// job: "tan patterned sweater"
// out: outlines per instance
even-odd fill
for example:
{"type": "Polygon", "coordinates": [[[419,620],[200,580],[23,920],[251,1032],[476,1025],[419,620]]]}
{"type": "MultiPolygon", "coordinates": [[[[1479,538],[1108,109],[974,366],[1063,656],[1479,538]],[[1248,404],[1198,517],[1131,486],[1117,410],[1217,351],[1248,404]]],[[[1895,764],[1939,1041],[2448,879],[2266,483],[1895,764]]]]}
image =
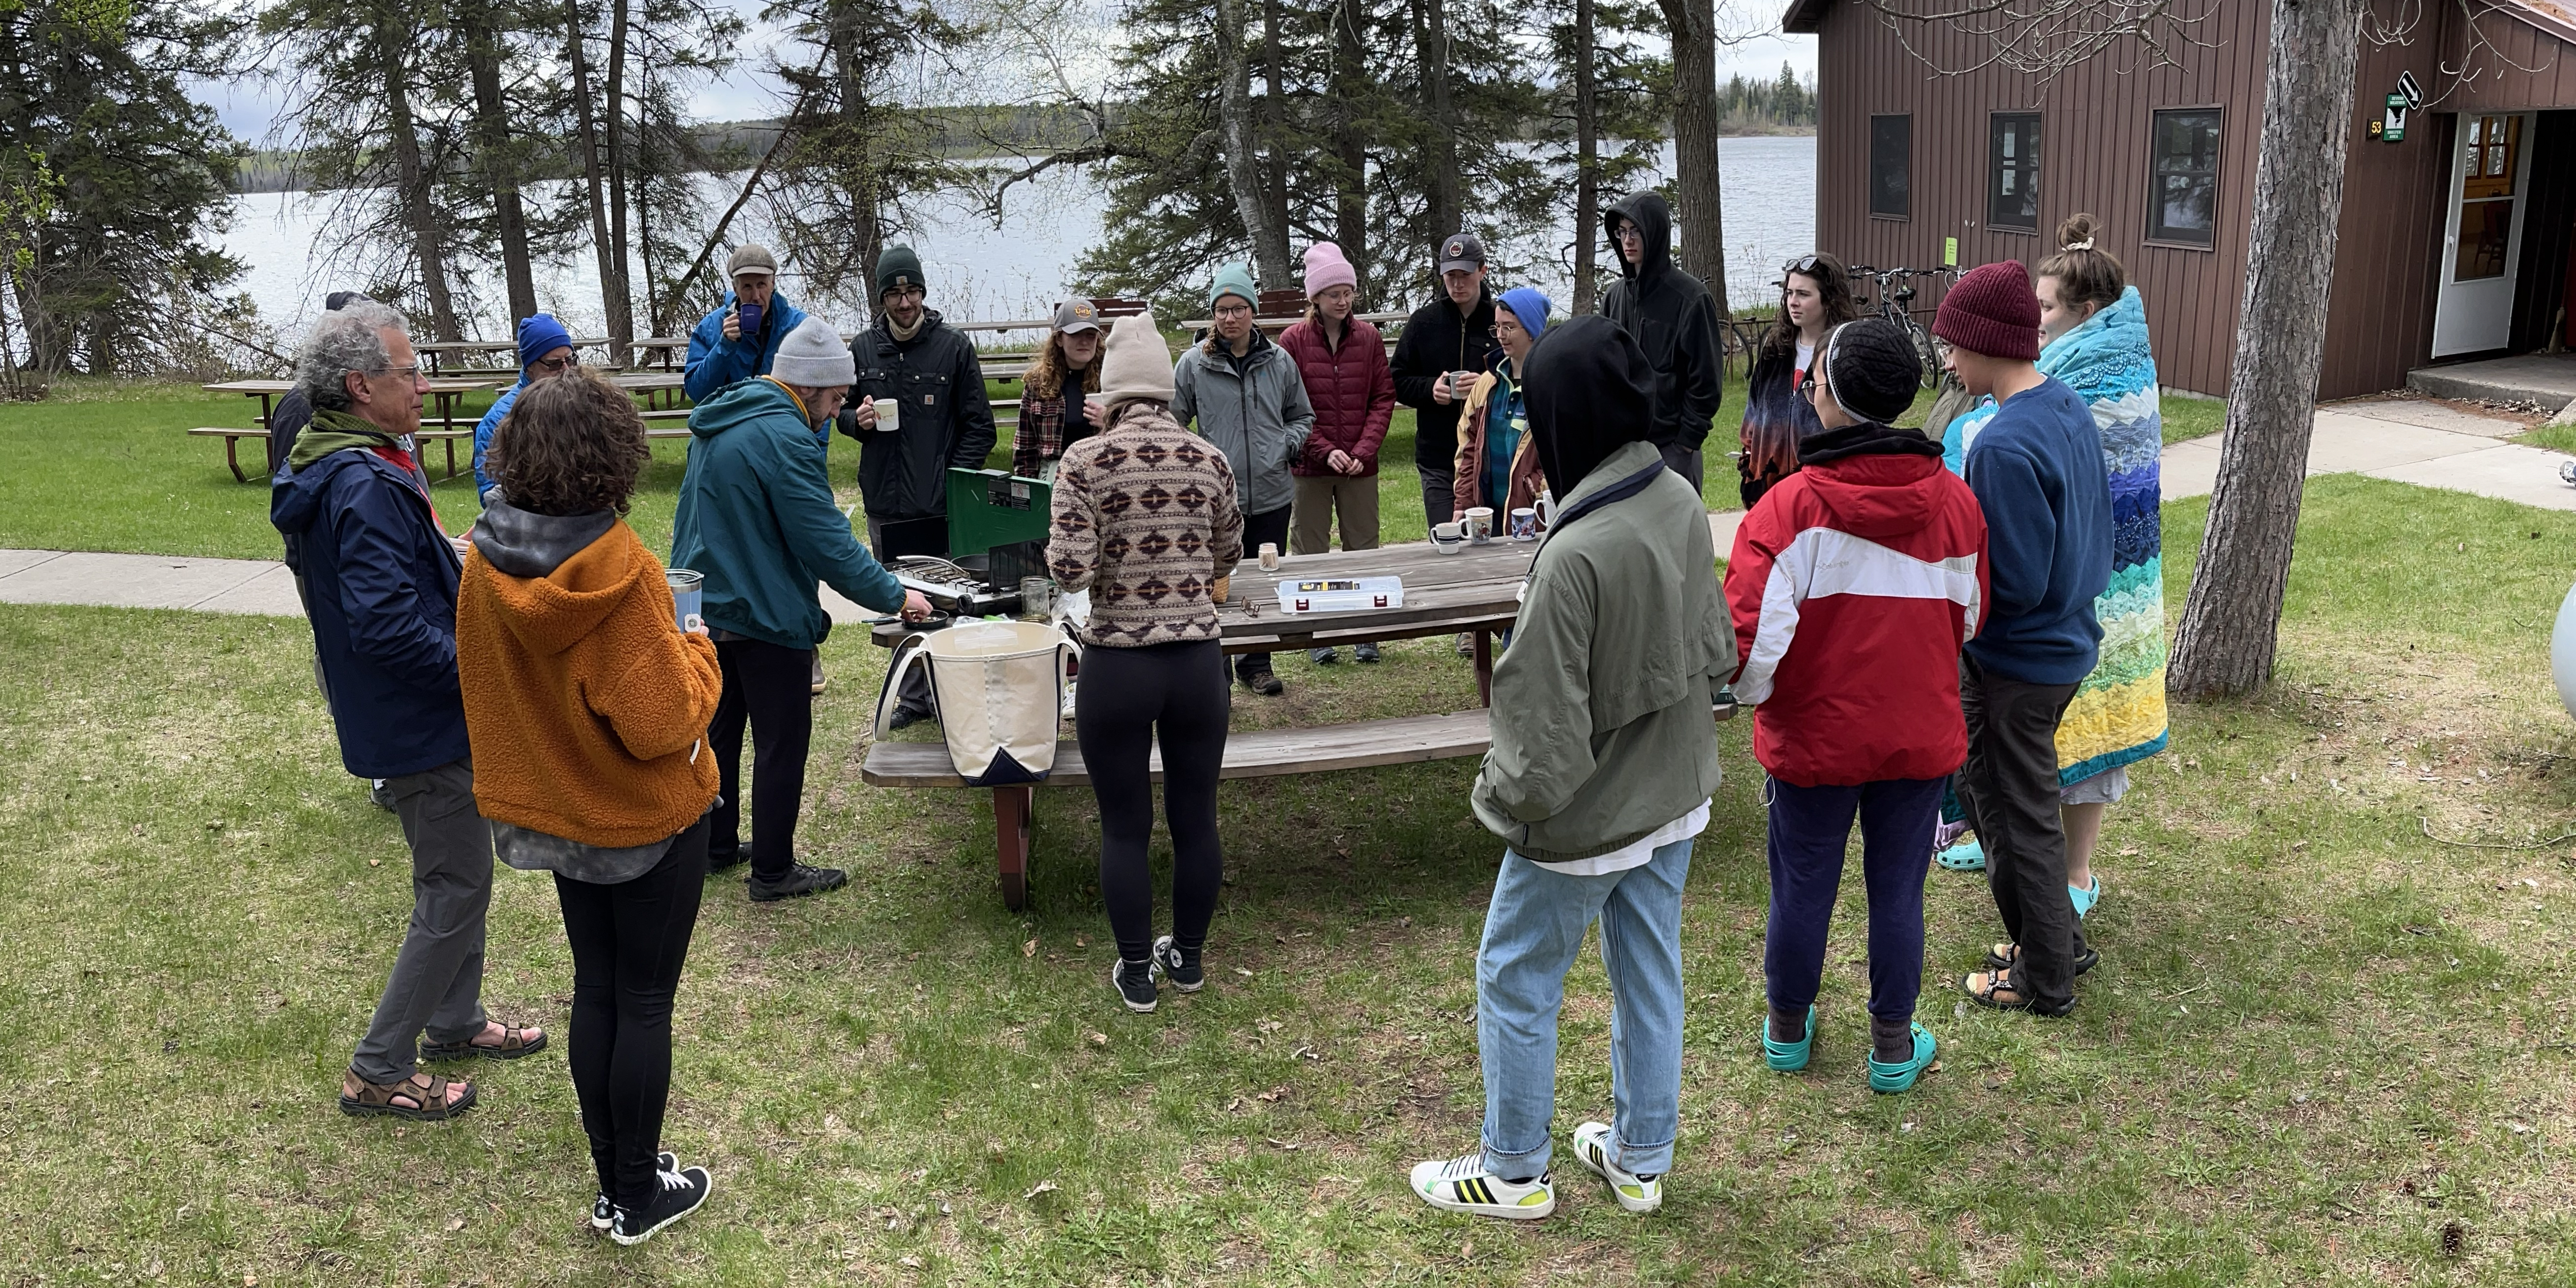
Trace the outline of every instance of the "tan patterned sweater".
{"type": "Polygon", "coordinates": [[[1090,619],[1077,633],[1085,643],[1108,647],[1136,647],[1219,638],[1220,629],[1212,593],[1213,581],[1230,573],[1242,556],[1242,522],[1233,475],[1223,454],[1184,428],[1159,406],[1131,402],[1106,432],[1066,448],[1053,488],[1048,562],[1055,580],[1065,590],[1091,589],[1090,619]]]}

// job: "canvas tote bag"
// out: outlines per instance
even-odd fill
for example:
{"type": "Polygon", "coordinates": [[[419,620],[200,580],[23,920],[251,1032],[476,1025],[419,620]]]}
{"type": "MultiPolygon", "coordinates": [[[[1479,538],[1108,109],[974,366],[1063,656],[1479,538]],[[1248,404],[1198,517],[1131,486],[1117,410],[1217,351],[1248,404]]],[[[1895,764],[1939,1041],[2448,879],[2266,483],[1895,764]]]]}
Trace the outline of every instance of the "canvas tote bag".
{"type": "Polygon", "coordinates": [[[916,666],[927,669],[936,709],[952,764],[970,787],[1042,782],[1053,767],[1070,664],[1078,658],[1079,645],[1055,624],[1017,622],[970,622],[935,632],[908,636],[900,642],[888,669],[875,715],[875,729],[886,730],[905,675],[916,666]]]}

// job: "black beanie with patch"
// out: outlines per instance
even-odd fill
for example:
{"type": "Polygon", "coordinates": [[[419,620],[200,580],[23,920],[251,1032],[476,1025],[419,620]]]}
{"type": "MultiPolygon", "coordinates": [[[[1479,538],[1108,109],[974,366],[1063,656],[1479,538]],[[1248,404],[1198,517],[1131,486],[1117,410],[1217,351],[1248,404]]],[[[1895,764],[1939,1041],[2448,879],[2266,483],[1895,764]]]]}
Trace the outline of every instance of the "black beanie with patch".
{"type": "Polygon", "coordinates": [[[1819,356],[1823,358],[1826,389],[1848,414],[1884,425],[1908,411],[1922,385],[1923,369],[1920,357],[1906,333],[1886,319],[1868,318],[1842,324],[1829,333],[1819,356]]]}

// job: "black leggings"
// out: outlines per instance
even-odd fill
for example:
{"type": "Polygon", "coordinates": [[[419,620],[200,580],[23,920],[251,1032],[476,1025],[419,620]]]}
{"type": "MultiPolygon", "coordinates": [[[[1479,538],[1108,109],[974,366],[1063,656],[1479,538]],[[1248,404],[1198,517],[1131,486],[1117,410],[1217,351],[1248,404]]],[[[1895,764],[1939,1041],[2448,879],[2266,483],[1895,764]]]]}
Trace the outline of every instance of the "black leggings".
{"type": "Polygon", "coordinates": [[[607,886],[557,876],[556,885],[574,965],[574,1000],[570,1020],[568,1061],[601,1190],[623,1206],[641,1209],[657,1190],[655,1159],[670,1085],[674,996],[690,942],[705,880],[709,822],[705,817],[677,836],[660,863],[637,879],[607,886]]]}
{"type": "Polygon", "coordinates": [[[1174,847],[1173,934],[1178,946],[1194,952],[1203,944],[1223,877],[1215,801],[1230,712],[1230,690],[1219,645],[1211,640],[1136,648],[1095,647],[1085,651],[1076,692],[1076,734],[1098,803],[1103,835],[1099,882],[1120,953],[1128,961],[1144,961],[1151,947],[1153,902],[1147,852],[1153,821],[1149,757],[1158,737],[1165,767],[1164,808],[1174,847]]]}
{"type": "Polygon", "coordinates": [[[732,863],[739,849],[741,744],[747,719],[754,746],[751,859],[753,876],[775,881],[789,873],[794,861],[793,839],[799,819],[812,726],[812,653],[745,638],[717,642],[722,681],[721,698],[708,730],[708,742],[719,766],[720,794],[713,809],[709,853],[715,862],[732,863]]]}

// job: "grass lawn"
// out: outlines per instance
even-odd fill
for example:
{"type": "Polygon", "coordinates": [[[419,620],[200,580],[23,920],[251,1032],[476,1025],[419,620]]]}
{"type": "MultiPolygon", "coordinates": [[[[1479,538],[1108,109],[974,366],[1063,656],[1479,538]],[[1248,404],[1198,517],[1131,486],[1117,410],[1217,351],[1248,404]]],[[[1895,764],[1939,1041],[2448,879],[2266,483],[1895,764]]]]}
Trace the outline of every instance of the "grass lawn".
{"type": "MultiPolygon", "coordinates": [[[[0,605],[0,944],[0,1260],[8,1284],[1618,1284],[2563,1284],[2576,1277],[2576,1038],[2569,961],[2576,739],[2542,661],[2576,518],[2360,477],[2311,482],[2276,683],[2258,700],[2177,710],[2174,752],[2145,766],[2106,829],[2099,968],[2065,1022],[1962,1011],[1953,984],[1996,931],[1978,880],[1933,872],[1924,1017],[1946,1057],[1914,1095],[1868,1093],[1858,880],[1835,927],[1814,1068],[1776,1076],[1754,1054],[1766,883],[1746,726],[1722,729],[1728,777],[1692,873],[1684,918],[1690,1008],[1679,1157],[1659,1215],[1627,1216],[1566,1158],[1559,1215],[1525,1228],[1432,1213],[1403,1191],[1408,1163],[1469,1148],[1480,1116],[1471,965],[1498,848],[1466,815],[1467,762],[1226,785],[1221,802],[1231,877],[1210,944],[1212,986],[1144,1018],[1120,1011],[1103,979],[1112,954],[1089,867],[1098,830],[1087,792],[1043,792],[1030,910],[1006,914],[993,889],[989,815],[974,793],[876,791],[856,774],[880,660],[855,631],[830,641],[802,837],[811,858],[853,869],[846,891],[754,909],[734,882],[712,882],[682,993],[669,1144],[720,1178],[710,1208],[643,1248],[620,1251],[586,1229],[590,1174],[560,1051],[478,1070],[483,1104],[456,1124],[347,1121],[329,1102],[400,936],[410,897],[399,830],[339,768],[300,622],[149,611],[0,605]]],[[[1282,658],[1286,700],[1239,699],[1236,727],[1465,707],[1472,681],[1440,642],[1415,642],[1369,670],[1282,658]]],[[[504,870],[492,912],[487,1003],[564,1033],[570,964],[546,882],[504,870]]],[[[1565,1007],[1559,1125],[1609,1113],[1606,985],[1588,954],[1565,1007]]],[[[2166,507],[2169,590],[2178,609],[2205,510],[2198,500],[2166,507]]]]}
{"type": "MultiPolygon", "coordinates": [[[[206,393],[193,386],[75,379],[62,382],[46,402],[0,407],[0,548],[60,549],[268,559],[280,556],[263,486],[236,481],[224,464],[221,439],[186,437],[192,426],[256,425],[258,402],[238,395],[206,393]]],[[[1399,407],[1381,460],[1383,540],[1414,540],[1427,536],[1413,456],[1414,412],[1399,407]]],[[[667,553],[687,439],[663,439],[653,443],[654,458],[640,484],[630,519],[651,548],[667,553]]],[[[1729,456],[1744,407],[1741,380],[1729,384],[1711,435],[1704,494],[1711,508],[1739,508],[1736,474],[1729,456]]],[[[444,481],[444,447],[427,446],[435,505],[450,531],[463,532],[480,512],[469,471],[444,481]]],[[[857,443],[835,435],[829,467],[845,504],[856,504],[857,443]]],[[[261,443],[239,445],[246,471],[256,477],[265,460],[261,443]]],[[[1019,387],[990,384],[996,406],[1015,406],[1019,387]]],[[[1005,432],[988,463],[1007,469],[1011,442],[1005,432]]],[[[466,405],[476,418],[490,400],[478,396],[466,405]]],[[[459,444],[460,471],[471,451],[459,444]]]]}
{"type": "Polygon", "coordinates": [[[2162,441],[2166,446],[2219,433],[2224,429],[2226,403],[2214,399],[2167,396],[2159,400],[2162,423],[2162,441]]]}

